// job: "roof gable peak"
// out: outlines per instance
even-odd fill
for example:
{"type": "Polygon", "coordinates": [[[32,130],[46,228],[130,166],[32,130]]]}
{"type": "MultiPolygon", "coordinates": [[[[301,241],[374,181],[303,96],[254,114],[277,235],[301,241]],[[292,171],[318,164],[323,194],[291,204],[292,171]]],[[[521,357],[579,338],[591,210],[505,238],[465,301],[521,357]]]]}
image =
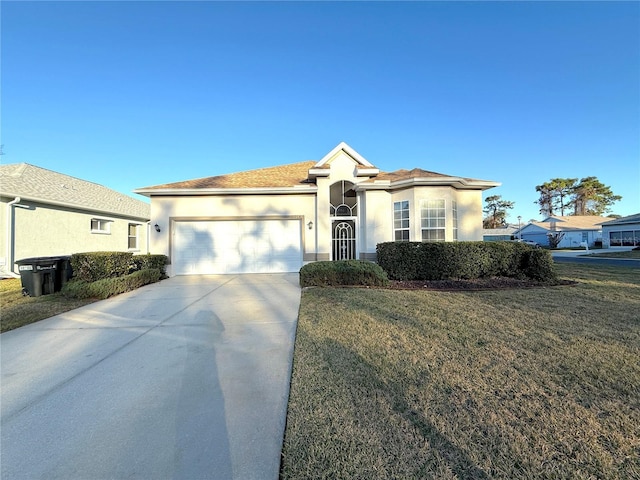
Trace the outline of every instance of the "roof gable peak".
{"type": "Polygon", "coordinates": [[[314,168],[322,168],[325,164],[330,163],[333,159],[337,157],[340,152],[343,152],[347,155],[353,159],[356,164],[371,168],[375,168],[375,166],[368,161],[350,146],[344,142],[341,142],[324,156],[319,162],[314,165],[314,168]]]}
{"type": "Polygon", "coordinates": [[[309,180],[313,181],[317,177],[326,177],[330,175],[331,167],[331,163],[338,158],[345,157],[355,165],[354,176],[363,177],[374,177],[380,173],[379,169],[373,165],[347,144],[345,142],[341,142],[329,152],[319,161],[309,169],[308,176],[309,180]]]}

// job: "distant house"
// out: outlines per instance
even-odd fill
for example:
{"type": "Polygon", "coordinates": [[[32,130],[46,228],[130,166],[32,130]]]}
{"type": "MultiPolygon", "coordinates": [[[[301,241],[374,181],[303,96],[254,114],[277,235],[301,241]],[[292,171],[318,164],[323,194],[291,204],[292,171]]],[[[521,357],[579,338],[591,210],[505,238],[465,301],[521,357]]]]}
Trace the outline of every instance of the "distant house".
{"type": "Polygon", "coordinates": [[[533,221],[522,227],[516,235],[521,236],[523,240],[529,240],[534,241],[542,246],[549,246],[549,236],[558,233],[564,234],[558,246],[560,248],[582,247],[586,243],[590,248],[603,241],[602,228],[601,224],[612,219],[611,217],[591,216],[550,216],[539,222],[533,221]]]}
{"type": "Polygon", "coordinates": [[[508,241],[513,240],[517,237],[518,225],[508,225],[503,228],[487,229],[483,229],[482,233],[483,237],[483,241],[508,241]]]}
{"type": "Polygon", "coordinates": [[[604,244],[611,247],[624,246],[640,246],[640,213],[628,216],[619,218],[605,222],[601,224],[604,244]]]}
{"type": "Polygon", "coordinates": [[[448,175],[416,168],[383,173],[343,141],[320,159],[143,188],[135,191],[151,198],[152,221],[161,230],[151,234],[151,251],[169,256],[169,275],[257,272],[297,272],[304,263],[320,260],[376,259],[376,244],[391,241],[457,241],[482,239],[482,191],[500,185],[496,182],[448,175]]]}
{"type": "Polygon", "coordinates": [[[14,262],[25,258],[63,255],[91,251],[131,251],[137,253],[148,252],[147,235],[150,206],[146,203],[97,184],[24,163],[0,165],[0,225],[2,233],[0,240],[0,271],[5,275],[18,272],[14,262]]]}

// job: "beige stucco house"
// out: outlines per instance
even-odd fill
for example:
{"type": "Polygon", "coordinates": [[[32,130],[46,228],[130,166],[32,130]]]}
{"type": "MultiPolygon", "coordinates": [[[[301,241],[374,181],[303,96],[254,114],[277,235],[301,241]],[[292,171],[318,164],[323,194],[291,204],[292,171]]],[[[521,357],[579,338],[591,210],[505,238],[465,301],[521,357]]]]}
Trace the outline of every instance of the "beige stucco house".
{"type": "Polygon", "coordinates": [[[135,253],[148,253],[148,225],[150,209],[149,204],[99,185],[25,163],[0,165],[0,273],[6,276],[18,272],[15,261],[27,258],[64,255],[92,251],[131,251],[135,253]]]}
{"type": "Polygon", "coordinates": [[[255,272],[295,272],[306,262],[321,260],[356,259],[375,259],[377,243],[391,241],[443,241],[482,240],[482,191],[500,184],[495,182],[446,175],[419,169],[382,172],[345,143],[341,143],[318,161],[310,161],[143,188],[134,191],[151,198],[151,224],[159,228],[151,228],[150,247],[151,253],[166,254],[169,258],[168,275],[255,272]]]}

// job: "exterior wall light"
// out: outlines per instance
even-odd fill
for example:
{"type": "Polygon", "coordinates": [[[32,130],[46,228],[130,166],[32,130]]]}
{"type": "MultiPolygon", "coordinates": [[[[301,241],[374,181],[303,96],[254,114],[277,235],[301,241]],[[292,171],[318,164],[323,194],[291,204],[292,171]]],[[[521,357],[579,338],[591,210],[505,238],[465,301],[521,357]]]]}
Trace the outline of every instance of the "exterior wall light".
{"type": "Polygon", "coordinates": [[[157,232],[161,232],[161,229],[157,223],[154,226],[154,227],[156,231],[157,232]]]}
{"type": "Polygon", "coordinates": [[[309,221],[307,225],[309,230],[311,230],[313,227],[313,222],[311,221],[309,221]]]}

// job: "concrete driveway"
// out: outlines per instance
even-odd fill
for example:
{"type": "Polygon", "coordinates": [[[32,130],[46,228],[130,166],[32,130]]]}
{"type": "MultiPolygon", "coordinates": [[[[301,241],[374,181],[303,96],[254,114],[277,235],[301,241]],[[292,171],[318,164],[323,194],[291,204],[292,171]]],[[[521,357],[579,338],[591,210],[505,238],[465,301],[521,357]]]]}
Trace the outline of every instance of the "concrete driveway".
{"type": "Polygon", "coordinates": [[[300,298],[298,274],[273,274],[175,277],[108,300],[98,302],[1,335],[1,427],[0,462],[2,479],[210,479],[277,479],[285,424],[293,348],[300,298]]]}

